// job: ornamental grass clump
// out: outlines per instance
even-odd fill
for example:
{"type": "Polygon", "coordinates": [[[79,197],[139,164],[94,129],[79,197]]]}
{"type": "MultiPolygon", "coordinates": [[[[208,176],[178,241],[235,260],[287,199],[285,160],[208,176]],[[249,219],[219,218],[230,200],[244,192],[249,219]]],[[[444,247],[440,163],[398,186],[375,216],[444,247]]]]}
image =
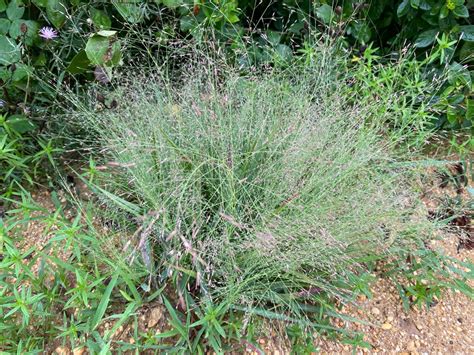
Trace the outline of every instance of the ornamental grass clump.
{"type": "Polygon", "coordinates": [[[377,107],[359,107],[349,102],[343,80],[337,79],[328,66],[280,73],[272,72],[245,76],[192,66],[186,73],[171,79],[157,70],[141,75],[131,75],[106,97],[115,103],[97,110],[97,105],[78,104],[77,120],[94,134],[102,153],[103,177],[96,181],[105,206],[115,214],[123,231],[122,249],[128,261],[142,260],[157,284],[172,280],[200,298],[246,310],[259,308],[306,317],[308,305],[319,303],[323,297],[350,298],[353,277],[366,269],[369,262],[393,258],[430,236],[431,226],[415,216],[418,207],[411,183],[416,174],[412,164],[402,164],[411,157],[395,154],[397,142],[405,140],[400,130],[393,139],[381,124],[388,118],[374,116],[377,107]]]}

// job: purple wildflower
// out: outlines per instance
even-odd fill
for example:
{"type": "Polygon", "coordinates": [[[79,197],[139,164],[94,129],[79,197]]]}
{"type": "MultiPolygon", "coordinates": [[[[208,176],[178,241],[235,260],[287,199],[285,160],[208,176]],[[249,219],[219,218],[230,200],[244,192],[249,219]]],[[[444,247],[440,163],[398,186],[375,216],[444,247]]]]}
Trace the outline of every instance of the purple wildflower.
{"type": "Polygon", "coordinates": [[[39,36],[43,38],[43,39],[50,40],[54,39],[58,37],[58,32],[54,29],[51,27],[42,27],[39,32],[39,36]]]}

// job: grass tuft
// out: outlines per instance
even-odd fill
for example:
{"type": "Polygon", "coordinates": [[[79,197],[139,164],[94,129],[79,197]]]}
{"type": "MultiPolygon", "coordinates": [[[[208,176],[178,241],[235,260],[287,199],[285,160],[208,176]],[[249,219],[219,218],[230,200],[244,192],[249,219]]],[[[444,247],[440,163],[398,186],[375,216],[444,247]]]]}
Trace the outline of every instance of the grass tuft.
{"type": "MultiPolygon", "coordinates": [[[[158,286],[172,280],[177,290],[179,304],[184,308],[183,294],[190,293],[204,305],[213,304],[221,310],[246,310],[248,315],[277,314],[280,319],[297,319],[303,327],[313,326],[321,330],[334,328],[323,319],[336,300],[352,300],[357,292],[366,292],[365,278],[374,262],[394,260],[416,249],[431,237],[436,226],[421,216],[414,183],[420,168],[413,160],[413,147],[398,149],[407,142],[413,142],[413,125],[406,119],[412,111],[418,127],[427,126],[429,118],[417,105],[400,96],[392,84],[380,87],[376,95],[385,99],[370,100],[370,90],[364,86],[362,105],[357,105],[347,86],[332,52],[322,49],[318,61],[304,69],[298,67],[243,75],[204,60],[193,62],[178,76],[169,77],[158,69],[145,71],[145,76],[132,70],[124,73],[119,85],[105,95],[105,104],[74,99],[75,111],[69,116],[87,131],[101,153],[96,163],[100,166],[93,186],[102,202],[108,218],[113,219],[124,236],[121,247],[130,263],[139,260],[150,273],[150,284],[158,286]]],[[[419,98],[421,83],[412,94],[419,98]]]]}

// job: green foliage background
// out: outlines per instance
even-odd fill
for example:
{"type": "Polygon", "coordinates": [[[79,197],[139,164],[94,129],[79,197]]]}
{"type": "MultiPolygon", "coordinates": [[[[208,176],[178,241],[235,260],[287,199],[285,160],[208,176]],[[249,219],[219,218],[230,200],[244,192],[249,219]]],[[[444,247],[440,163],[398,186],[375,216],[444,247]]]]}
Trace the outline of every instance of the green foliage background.
{"type": "Polygon", "coordinates": [[[439,101],[440,115],[439,126],[471,126],[474,119],[474,103],[472,93],[472,70],[474,43],[474,26],[471,21],[474,5],[473,0],[411,0],[391,1],[387,0],[369,1],[344,0],[340,1],[308,1],[282,0],[274,1],[220,0],[96,1],[72,0],[0,0],[0,77],[5,104],[3,110],[12,113],[41,114],[54,100],[54,87],[75,81],[80,73],[83,81],[94,80],[94,67],[101,66],[101,70],[95,72],[95,77],[111,76],[113,67],[121,64],[124,59],[133,57],[140,48],[128,45],[134,36],[146,41],[150,53],[174,39],[188,36],[190,40],[199,41],[207,39],[203,30],[209,27],[217,30],[214,39],[229,53],[229,57],[245,68],[260,63],[288,63],[295,56],[309,56],[308,44],[310,32],[325,32],[342,41],[358,56],[370,42],[384,54],[409,44],[419,48],[418,54],[421,61],[429,54],[428,64],[437,68],[448,66],[455,74],[450,78],[447,92],[440,93],[439,101]],[[59,33],[59,38],[49,41],[41,39],[37,33],[42,26],[54,27],[59,33]],[[53,74],[53,82],[46,84],[36,78],[44,78],[46,73],[53,74]]]}
{"type": "Polygon", "coordinates": [[[57,110],[57,93],[65,87],[77,89],[97,80],[105,84],[111,80],[117,67],[130,64],[137,58],[158,58],[168,48],[173,47],[176,39],[195,44],[211,43],[244,71],[253,69],[256,65],[285,66],[295,62],[308,63],[314,60],[314,42],[319,34],[331,37],[346,52],[354,56],[353,65],[364,62],[363,68],[369,68],[364,52],[371,47],[371,60],[382,64],[391,61],[394,54],[410,46],[416,48],[416,54],[423,80],[430,82],[440,77],[444,78],[443,85],[433,85],[429,108],[436,118],[435,126],[439,128],[462,128],[472,131],[474,119],[473,70],[474,56],[474,26],[471,22],[474,9],[474,0],[379,0],[375,1],[343,0],[326,1],[266,0],[262,1],[240,0],[161,0],[151,1],[29,0],[0,0],[0,84],[1,88],[0,125],[1,169],[7,172],[2,179],[5,183],[32,174],[28,168],[35,154],[39,154],[35,161],[51,160],[52,142],[42,140],[40,146],[34,137],[49,131],[49,115],[57,110]],[[53,28],[59,33],[57,38],[48,41],[39,36],[39,30],[45,26],[53,28]]]}

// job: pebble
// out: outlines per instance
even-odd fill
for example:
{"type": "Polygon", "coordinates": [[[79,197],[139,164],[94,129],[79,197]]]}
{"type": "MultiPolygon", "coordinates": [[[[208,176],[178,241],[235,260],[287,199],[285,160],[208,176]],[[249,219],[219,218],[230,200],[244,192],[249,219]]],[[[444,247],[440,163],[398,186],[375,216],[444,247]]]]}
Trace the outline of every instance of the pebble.
{"type": "Polygon", "coordinates": [[[149,315],[148,322],[148,327],[153,327],[158,324],[158,323],[162,316],[162,312],[160,308],[161,307],[157,307],[153,308],[149,315]]]}
{"type": "Polygon", "coordinates": [[[388,330],[392,329],[392,325],[389,323],[385,323],[380,327],[384,330],[388,330]]]}
{"type": "Polygon", "coordinates": [[[58,347],[54,350],[54,352],[55,354],[60,355],[64,355],[68,354],[68,351],[66,347],[60,346],[58,347]]]}
{"type": "Polygon", "coordinates": [[[387,318],[387,322],[392,322],[394,319],[394,317],[392,316],[388,316],[387,318]]]}
{"type": "Polygon", "coordinates": [[[379,309],[375,307],[373,307],[371,311],[372,311],[372,315],[373,314],[376,316],[380,315],[380,313],[381,313],[379,309]]]}
{"type": "Polygon", "coordinates": [[[416,346],[414,341],[409,341],[406,347],[406,350],[410,352],[412,352],[416,351],[416,346]]]}

